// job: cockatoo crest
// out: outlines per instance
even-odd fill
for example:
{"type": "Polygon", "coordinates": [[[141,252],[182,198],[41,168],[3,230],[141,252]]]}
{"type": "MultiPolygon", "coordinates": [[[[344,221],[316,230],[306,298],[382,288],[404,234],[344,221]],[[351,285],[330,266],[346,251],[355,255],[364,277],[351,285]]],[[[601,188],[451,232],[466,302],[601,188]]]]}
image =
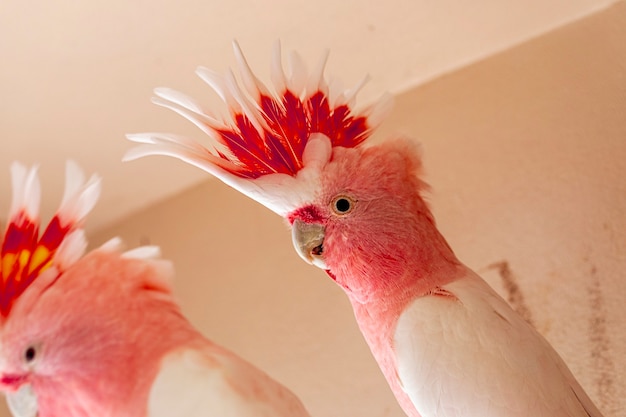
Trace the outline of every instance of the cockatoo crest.
{"type": "Polygon", "coordinates": [[[100,192],[100,178],[93,175],[87,182],[82,171],[75,163],[68,161],[66,171],[66,179],[65,192],[59,209],[45,228],[44,232],[40,235],[39,207],[41,190],[36,167],[28,169],[20,163],[13,163],[11,167],[13,198],[5,232],[1,239],[0,256],[0,317],[4,318],[8,316],[15,301],[43,272],[53,267],[60,274],[83,255],[87,245],[82,228],[83,220],[96,203],[100,192]]]}
{"type": "Polygon", "coordinates": [[[195,72],[216,91],[229,108],[231,116],[229,120],[220,120],[212,116],[191,98],[179,92],[164,88],[155,89],[154,103],[177,112],[192,122],[212,139],[212,148],[207,148],[192,140],[175,135],[158,133],[130,134],[127,139],[143,144],[130,150],[125,156],[126,161],[149,155],[166,155],[176,157],[212,174],[231,186],[282,215],[309,199],[316,174],[330,158],[332,147],[356,147],[366,140],[389,109],[391,101],[387,95],[374,105],[360,112],[354,112],[355,96],[367,80],[367,76],[352,90],[341,91],[336,85],[330,86],[323,73],[328,54],[324,54],[315,70],[308,76],[302,61],[295,52],[290,55],[290,75],[286,76],[282,64],[280,42],[274,48],[271,69],[271,76],[275,92],[271,92],[252,72],[238,44],[233,42],[243,89],[231,70],[224,76],[202,67],[195,72]]]}

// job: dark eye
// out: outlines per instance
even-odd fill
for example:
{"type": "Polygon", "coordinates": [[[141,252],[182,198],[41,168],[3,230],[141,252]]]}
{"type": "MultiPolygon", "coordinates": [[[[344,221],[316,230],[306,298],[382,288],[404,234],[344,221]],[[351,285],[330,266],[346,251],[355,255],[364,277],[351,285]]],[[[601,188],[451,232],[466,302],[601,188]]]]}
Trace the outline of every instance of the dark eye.
{"type": "Polygon", "coordinates": [[[30,346],[25,350],[24,354],[24,358],[27,363],[29,363],[33,361],[36,357],[37,353],[36,349],[34,346],[30,346]]]}
{"type": "Polygon", "coordinates": [[[355,204],[354,200],[346,196],[339,196],[334,199],[332,203],[332,209],[336,214],[340,215],[344,215],[350,212],[353,208],[355,204]]]}

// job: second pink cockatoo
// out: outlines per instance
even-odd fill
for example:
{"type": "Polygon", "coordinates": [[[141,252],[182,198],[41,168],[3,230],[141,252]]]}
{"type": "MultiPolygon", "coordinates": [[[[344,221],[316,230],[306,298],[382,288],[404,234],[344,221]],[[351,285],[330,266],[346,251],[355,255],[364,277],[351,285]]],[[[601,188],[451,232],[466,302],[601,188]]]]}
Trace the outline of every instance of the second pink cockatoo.
{"type": "Polygon", "coordinates": [[[298,60],[290,76],[285,76],[277,47],[272,65],[272,80],[276,90],[274,94],[252,74],[238,46],[234,45],[244,88],[240,88],[231,72],[224,78],[202,67],[197,73],[223,97],[231,111],[231,120],[217,120],[192,99],[180,93],[165,89],[156,89],[156,103],[177,111],[201,128],[213,141],[208,149],[191,140],[168,134],[129,134],[129,140],[142,143],[127,154],[127,160],[151,154],[170,155],[200,167],[289,220],[294,246],[303,259],[323,269],[347,294],[364,337],[402,408],[410,417],[600,417],[600,413],[552,346],[475,273],[461,263],[436,228],[432,213],[422,197],[426,187],[421,178],[422,165],[418,152],[409,140],[393,140],[377,146],[365,146],[365,140],[380,119],[386,104],[361,112],[352,111],[355,91],[340,93],[327,84],[323,76],[324,60],[308,79],[298,60]]]}
{"type": "Polygon", "coordinates": [[[120,251],[120,239],[115,239],[82,257],[87,245],[82,226],[84,218],[94,205],[99,193],[99,178],[93,177],[85,183],[83,173],[73,164],[68,164],[66,190],[61,207],[40,237],[38,211],[40,185],[34,168],[29,170],[18,163],[12,166],[14,197],[7,228],[1,240],[0,270],[0,390],[5,391],[10,409],[16,417],[309,417],[303,406],[294,394],[254,366],[202,336],[184,317],[171,291],[172,264],[158,257],[158,247],[142,247],[126,252],[120,251]]]}

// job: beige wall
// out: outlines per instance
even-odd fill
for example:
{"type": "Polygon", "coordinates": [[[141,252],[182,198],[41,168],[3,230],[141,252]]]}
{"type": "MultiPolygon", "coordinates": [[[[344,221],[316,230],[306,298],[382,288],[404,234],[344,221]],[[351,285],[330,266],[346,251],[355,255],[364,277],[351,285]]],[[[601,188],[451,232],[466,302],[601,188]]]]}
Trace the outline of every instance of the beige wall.
{"type": "MultiPolygon", "coordinates": [[[[396,108],[377,139],[398,131],[423,142],[428,182],[434,187],[430,199],[440,227],[462,260],[485,277],[518,307],[557,348],[607,416],[626,415],[626,328],[624,300],[626,293],[626,234],[626,2],[399,96],[396,108]]],[[[207,336],[239,353],[294,389],[316,417],[356,416],[363,417],[402,416],[356,327],[349,304],[340,289],[320,271],[303,263],[292,249],[288,229],[280,218],[216,181],[211,180],[95,235],[94,245],[119,234],[132,246],[147,242],[162,246],[165,257],[175,260],[178,273],[176,289],[186,314],[207,336]]]]}

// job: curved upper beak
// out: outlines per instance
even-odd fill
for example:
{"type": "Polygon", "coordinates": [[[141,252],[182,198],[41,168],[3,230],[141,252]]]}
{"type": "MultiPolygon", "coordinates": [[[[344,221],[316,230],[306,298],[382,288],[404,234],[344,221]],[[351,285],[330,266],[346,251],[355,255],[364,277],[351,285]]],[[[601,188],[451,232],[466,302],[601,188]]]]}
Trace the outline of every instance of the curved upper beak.
{"type": "Polygon", "coordinates": [[[0,375],[0,390],[6,392],[17,391],[21,387],[26,384],[27,380],[26,375],[10,374],[4,374],[4,373],[0,375]]]}
{"type": "Polygon", "coordinates": [[[324,270],[328,269],[323,257],[325,229],[322,225],[313,223],[306,223],[296,219],[292,225],[292,240],[294,247],[301,258],[308,263],[316,266],[324,270]]]}

